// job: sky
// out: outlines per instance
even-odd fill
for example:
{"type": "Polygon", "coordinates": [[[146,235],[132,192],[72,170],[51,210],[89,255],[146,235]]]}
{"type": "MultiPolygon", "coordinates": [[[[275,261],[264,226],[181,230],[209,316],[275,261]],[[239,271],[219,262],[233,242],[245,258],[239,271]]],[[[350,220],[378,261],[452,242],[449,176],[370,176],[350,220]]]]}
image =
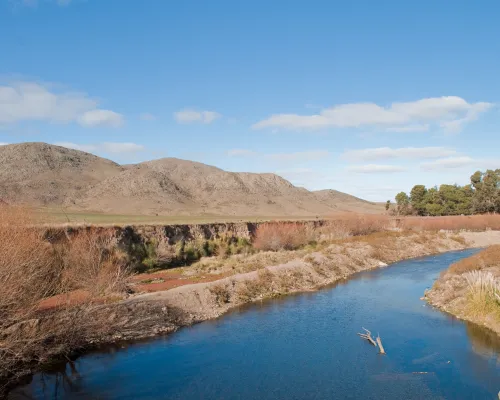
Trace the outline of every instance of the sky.
{"type": "Polygon", "coordinates": [[[274,172],[309,190],[336,189],[373,201],[392,199],[400,191],[409,191],[413,185],[467,184],[473,171],[500,167],[500,0],[348,0],[240,0],[0,0],[0,115],[0,143],[45,142],[87,151],[125,164],[172,156],[202,162],[231,171],[274,172]]]}

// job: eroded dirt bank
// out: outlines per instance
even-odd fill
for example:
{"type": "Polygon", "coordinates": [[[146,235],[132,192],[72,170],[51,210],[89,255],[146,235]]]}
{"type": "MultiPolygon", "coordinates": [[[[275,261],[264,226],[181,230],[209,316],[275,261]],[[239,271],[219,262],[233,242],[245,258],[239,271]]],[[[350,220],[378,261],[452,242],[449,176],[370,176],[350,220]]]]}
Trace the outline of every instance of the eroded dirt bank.
{"type": "Polygon", "coordinates": [[[272,265],[251,272],[229,276],[215,281],[186,285],[169,290],[132,296],[116,305],[117,308],[125,308],[131,311],[125,320],[120,320],[117,313],[114,323],[116,327],[115,339],[131,339],[151,336],[166,330],[173,330],[181,326],[218,317],[233,308],[255,301],[303,291],[310,291],[346,278],[357,272],[382,267],[401,260],[467,248],[482,247],[500,242],[500,232],[495,231],[487,232],[465,232],[460,234],[442,233],[424,233],[418,234],[390,233],[376,234],[366,237],[355,238],[332,244],[322,249],[282,264],[272,265]],[[156,316],[150,315],[145,327],[134,316],[134,310],[148,307],[163,310],[158,316],[158,322],[154,323],[156,316]],[[164,325],[165,319],[170,313],[172,325],[164,325]],[[131,329],[131,323],[135,328],[131,329]]]}

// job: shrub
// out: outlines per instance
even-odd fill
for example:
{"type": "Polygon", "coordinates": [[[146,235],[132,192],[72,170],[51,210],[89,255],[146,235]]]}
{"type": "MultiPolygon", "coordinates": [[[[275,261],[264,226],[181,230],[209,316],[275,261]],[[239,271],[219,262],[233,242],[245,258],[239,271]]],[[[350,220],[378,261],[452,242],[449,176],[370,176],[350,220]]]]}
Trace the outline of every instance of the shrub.
{"type": "Polygon", "coordinates": [[[467,230],[472,231],[483,231],[489,229],[496,230],[500,230],[500,215],[496,214],[486,214],[482,215],[462,216],[425,217],[406,217],[399,219],[399,227],[406,230],[414,230],[419,231],[423,230],[432,231],[438,231],[440,230],[455,231],[467,230]]]}
{"type": "Polygon", "coordinates": [[[322,227],[317,231],[322,240],[330,240],[343,239],[352,236],[360,236],[367,235],[388,230],[390,223],[389,217],[382,215],[371,215],[365,214],[346,213],[342,214],[339,214],[330,220],[322,227]]]}
{"type": "Polygon", "coordinates": [[[60,256],[63,266],[62,283],[66,290],[82,289],[88,292],[94,297],[124,292],[130,271],[127,264],[126,255],[117,249],[117,239],[110,233],[98,233],[88,230],[77,232],[67,243],[62,245],[60,256]]]}
{"type": "Polygon", "coordinates": [[[209,290],[215,296],[215,300],[218,305],[221,306],[230,302],[231,293],[230,292],[226,285],[220,284],[212,286],[211,286],[209,290]]]}
{"type": "Polygon", "coordinates": [[[256,249],[261,250],[269,250],[273,251],[286,250],[293,250],[305,245],[311,240],[310,233],[304,225],[299,223],[277,222],[279,223],[266,223],[259,225],[256,231],[253,244],[256,249]]]}
{"type": "MultiPolygon", "coordinates": [[[[39,228],[37,220],[29,210],[10,206],[0,206],[0,380],[14,379],[27,363],[47,361],[54,354],[64,354],[85,344],[90,337],[98,337],[100,333],[110,329],[105,313],[98,314],[93,303],[99,296],[124,290],[128,272],[124,257],[117,251],[113,236],[93,231],[80,231],[72,236],[68,234],[64,240],[54,243],[45,240],[43,229],[39,228]],[[40,310],[41,301],[49,297],[57,300],[50,309],[40,310]],[[75,289],[83,289],[89,294],[76,301],[71,301],[75,289]]],[[[0,384],[0,395],[4,387],[0,384]]]]}

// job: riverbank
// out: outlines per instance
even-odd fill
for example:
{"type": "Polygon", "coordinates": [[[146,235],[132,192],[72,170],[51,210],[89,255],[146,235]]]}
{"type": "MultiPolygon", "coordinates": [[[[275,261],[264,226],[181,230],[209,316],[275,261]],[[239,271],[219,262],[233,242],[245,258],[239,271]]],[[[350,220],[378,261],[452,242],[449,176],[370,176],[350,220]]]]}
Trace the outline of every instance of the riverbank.
{"type": "MultiPolygon", "coordinates": [[[[29,321],[11,327],[8,333],[22,343],[24,337],[32,337],[54,323],[66,324],[75,318],[79,321],[78,334],[71,336],[75,340],[63,341],[56,337],[44,338],[44,353],[33,359],[31,363],[24,362],[16,367],[18,377],[29,375],[41,366],[62,358],[74,356],[92,347],[124,340],[136,340],[172,332],[183,326],[218,317],[233,308],[258,300],[304,291],[310,291],[348,277],[360,271],[381,267],[401,260],[465,248],[482,247],[491,243],[500,243],[500,232],[438,233],[384,232],[329,242],[317,247],[303,250],[255,254],[247,257],[238,255],[239,265],[234,274],[215,281],[191,284],[157,292],[131,295],[127,299],[109,304],[87,304],[84,311],[53,310],[29,321]],[[238,273],[239,269],[248,272],[238,273]],[[61,312],[66,314],[61,318],[61,312]]],[[[217,268],[208,262],[209,267],[216,273],[227,272],[227,267],[234,261],[231,257],[226,260],[217,261],[217,268]]]]}
{"type": "Polygon", "coordinates": [[[383,232],[327,242],[317,246],[293,251],[267,252],[250,255],[236,255],[223,260],[206,260],[205,264],[186,268],[208,268],[215,274],[227,274],[223,278],[208,282],[194,283],[155,292],[130,295],[127,299],[108,304],[87,304],[84,311],[60,311],[65,313],[63,320],[57,309],[45,313],[38,318],[12,327],[8,333],[21,343],[23,336],[29,337],[57,321],[65,324],[79,321],[77,340],[63,342],[56,337],[44,338],[44,354],[16,366],[16,380],[35,372],[42,366],[58,360],[74,357],[89,349],[116,342],[142,339],[172,332],[184,326],[218,317],[232,309],[254,301],[305,291],[311,291],[346,278],[358,272],[381,267],[402,260],[454,250],[476,247],[483,247],[489,244],[500,243],[500,232],[496,231],[481,232],[448,233],[442,232],[383,232]]]}
{"type": "Polygon", "coordinates": [[[451,314],[459,318],[488,328],[498,335],[500,335],[500,290],[500,246],[496,245],[491,246],[468,258],[462,260],[452,265],[445,271],[441,275],[430,290],[426,291],[425,298],[430,304],[441,310],[451,314]]]}

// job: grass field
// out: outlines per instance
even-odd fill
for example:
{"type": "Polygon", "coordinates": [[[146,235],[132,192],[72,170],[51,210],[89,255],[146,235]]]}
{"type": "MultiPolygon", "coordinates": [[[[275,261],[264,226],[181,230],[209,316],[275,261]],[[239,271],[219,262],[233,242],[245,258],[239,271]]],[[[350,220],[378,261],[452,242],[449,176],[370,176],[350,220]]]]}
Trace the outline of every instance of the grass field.
{"type": "Polygon", "coordinates": [[[47,208],[36,210],[44,222],[58,224],[72,224],[107,225],[169,225],[215,223],[238,222],[258,222],[278,220],[283,221],[313,220],[317,218],[311,216],[295,217],[285,216],[281,217],[277,216],[231,216],[209,215],[196,216],[180,215],[176,216],[134,215],[127,215],[96,213],[72,211],[66,211],[61,209],[47,208]]]}

